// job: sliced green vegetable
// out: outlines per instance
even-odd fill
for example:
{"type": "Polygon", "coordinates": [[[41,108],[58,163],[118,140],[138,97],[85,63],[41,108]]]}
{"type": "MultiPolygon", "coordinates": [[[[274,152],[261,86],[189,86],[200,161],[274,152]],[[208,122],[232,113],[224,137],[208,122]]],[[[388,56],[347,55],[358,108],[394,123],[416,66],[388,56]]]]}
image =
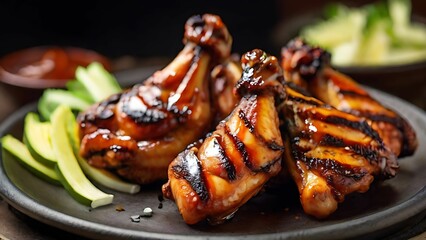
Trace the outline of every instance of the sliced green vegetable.
{"type": "Polygon", "coordinates": [[[397,46],[408,48],[406,47],[419,48],[426,48],[426,25],[419,23],[410,23],[411,13],[411,2],[407,0],[389,0],[389,10],[392,22],[393,22],[393,27],[394,41],[397,46]]]}
{"type": "Polygon", "coordinates": [[[361,34],[365,24],[365,12],[358,10],[353,10],[343,15],[338,15],[326,21],[321,21],[316,24],[307,27],[302,30],[301,35],[306,40],[310,43],[319,45],[323,48],[330,49],[343,43],[350,41],[355,38],[361,34]]]}
{"type": "Polygon", "coordinates": [[[33,158],[25,144],[17,139],[10,135],[7,135],[2,138],[2,151],[3,155],[8,154],[14,158],[32,173],[48,182],[55,184],[60,184],[60,179],[56,171],[51,167],[45,165],[41,163],[33,158]]]}
{"type": "Polygon", "coordinates": [[[331,61],[333,65],[345,66],[349,66],[353,64],[357,61],[359,49],[361,48],[362,38],[363,37],[359,36],[351,41],[344,43],[341,44],[329,50],[332,54],[332,58],[331,61]]]}
{"type": "Polygon", "coordinates": [[[91,166],[88,162],[79,155],[79,151],[80,141],[78,135],[78,127],[77,123],[74,119],[70,119],[68,131],[70,140],[73,147],[74,153],[83,171],[89,178],[93,180],[99,184],[111,189],[118,191],[127,193],[134,194],[140,191],[140,186],[136,184],[129,183],[124,181],[109,171],[91,166]]]}
{"type": "Polygon", "coordinates": [[[41,115],[44,119],[49,120],[52,113],[61,104],[69,106],[73,111],[77,112],[85,110],[92,104],[108,97],[113,94],[122,91],[114,76],[104,69],[100,63],[94,62],[86,68],[79,66],[76,71],[76,80],[67,81],[67,90],[59,89],[48,89],[44,91],[38,105],[38,109],[41,115]]]}
{"type": "Polygon", "coordinates": [[[105,205],[111,204],[113,200],[113,195],[104,193],[91,183],[84,174],[74,154],[73,149],[68,134],[68,124],[74,120],[74,117],[69,107],[65,105],[59,105],[51,116],[52,130],[51,136],[52,140],[52,144],[57,160],[57,171],[64,186],[71,196],[81,203],[88,205],[94,208],[105,205]]]}
{"type": "Polygon", "coordinates": [[[52,149],[51,141],[50,137],[51,131],[51,124],[48,122],[40,122],[39,116],[35,113],[31,112],[26,115],[24,123],[24,142],[33,157],[38,161],[48,166],[54,167],[56,163],[55,155],[52,149]]]}
{"type": "Polygon", "coordinates": [[[72,81],[68,81],[66,85],[67,90],[68,90],[75,95],[80,98],[90,103],[94,103],[94,102],[91,97],[89,92],[86,89],[82,83],[76,80],[70,80],[72,81]]]}
{"type": "Polygon", "coordinates": [[[108,89],[109,95],[120,92],[122,90],[115,77],[106,70],[103,66],[103,65],[97,62],[94,62],[89,65],[88,65],[87,69],[89,73],[92,77],[96,79],[100,79],[102,81],[107,81],[100,84],[105,86],[105,90],[108,89]]]}
{"type": "Polygon", "coordinates": [[[387,29],[385,30],[391,30],[391,26],[392,22],[390,16],[387,4],[384,2],[377,2],[373,4],[366,5],[362,8],[366,13],[366,23],[364,31],[366,33],[370,28],[374,28],[376,24],[379,23],[384,25],[381,26],[387,29]],[[382,23],[385,22],[387,23],[385,24],[382,23]]]}
{"type": "Polygon", "coordinates": [[[390,0],[388,1],[389,13],[390,15],[394,26],[398,26],[403,27],[408,26],[410,23],[411,6],[411,2],[408,0],[390,0]]]}
{"type": "Polygon", "coordinates": [[[52,114],[59,105],[67,105],[72,109],[78,111],[82,111],[90,107],[91,103],[81,98],[66,90],[58,89],[46,89],[43,94],[39,101],[38,105],[38,109],[40,113],[44,119],[49,120],[52,114]]]}
{"type": "Polygon", "coordinates": [[[350,8],[339,3],[326,6],[324,14],[327,18],[314,24],[306,26],[301,30],[300,34],[308,43],[316,45],[326,49],[332,53],[332,64],[336,66],[355,66],[391,65],[406,64],[426,60],[424,53],[426,49],[426,25],[418,22],[411,22],[411,0],[388,0],[386,1],[379,1],[356,8],[350,8]]]}
{"type": "Polygon", "coordinates": [[[116,80],[112,75],[105,70],[101,64],[95,62],[90,64],[87,68],[82,67],[78,67],[76,71],[76,78],[85,88],[89,93],[94,102],[97,102],[105,99],[111,95],[117,93],[121,91],[121,89],[116,80]]]}
{"type": "Polygon", "coordinates": [[[354,63],[358,65],[378,65],[382,64],[387,61],[386,58],[388,57],[391,46],[391,40],[386,32],[388,21],[377,21],[372,25],[371,25],[367,33],[363,37],[360,48],[358,49],[357,56],[354,63]]]}

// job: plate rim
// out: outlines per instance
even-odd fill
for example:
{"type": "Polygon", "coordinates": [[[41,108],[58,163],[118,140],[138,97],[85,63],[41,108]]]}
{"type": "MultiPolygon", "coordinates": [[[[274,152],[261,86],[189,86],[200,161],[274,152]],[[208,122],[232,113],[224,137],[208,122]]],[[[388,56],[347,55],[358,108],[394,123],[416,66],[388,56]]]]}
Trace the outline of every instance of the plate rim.
{"type": "MultiPolygon", "coordinates": [[[[211,239],[264,239],[299,238],[319,239],[323,237],[331,238],[350,238],[364,235],[374,233],[378,234],[385,229],[397,226],[404,222],[409,222],[410,219],[424,217],[426,214],[426,185],[409,199],[392,207],[361,217],[342,222],[319,227],[283,232],[243,235],[213,235],[209,233],[202,235],[193,236],[151,232],[119,228],[89,221],[62,213],[37,202],[22,191],[12,183],[4,169],[3,158],[1,155],[0,157],[0,194],[7,203],[26,215],[48,225],[85,237],[98,238],[107,236],[116,239],[140,238],[149,239],[204,239],[207,237],[211,239]],[[366,224],[369,224],[368,233],[364,230],[366,224]],[[346,230],[351,227],[351,231],[346,230]]],[[[16,122],[21,120],[27,112],[36,109],[37,101],[26,105],[20,108],[13,113],[0,124],[0,137],[4,136],[16,122]]],[[[413,113],[426,124],[426,115],[423,110],[401,99],[387,93],[367,87],[366,88],[373,95],[380,95],[386,98],[394,98],[404,106],[409,111],[413,113]]]]}

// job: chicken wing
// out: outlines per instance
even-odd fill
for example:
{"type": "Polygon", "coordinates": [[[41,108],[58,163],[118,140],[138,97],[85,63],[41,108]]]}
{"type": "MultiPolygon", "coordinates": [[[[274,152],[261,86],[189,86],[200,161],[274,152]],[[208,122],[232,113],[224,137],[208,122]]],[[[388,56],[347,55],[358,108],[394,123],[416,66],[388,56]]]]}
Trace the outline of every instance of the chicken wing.
{"type": "Polygon", "coordinates": [[[104,101],[100,102],[78,116],[82,141],[81,142],[80,154],[93,166],[109,169],[124,178],[134,182],[143,184],[167,178],[167,168],[170,162],[189,144],[202,137],[210,128],[213,116],[212,115],[209,88],[209,75],[213,67],[224,60],[229,58],[232,40],[225,25],[218,16],[206,14],[192,17],[186,22],[184,38],[185,47],[170,64],[162,70],[155,73],[145,81],[120,94],[114,95],[104,101]]]}
{"type": "Polygon", "coordinates": [[[168,172],[169,181],[163,186],[163,193],[167,198],[174,199],[185,222],[189,224],[194,224],[207,218],[214,223],[219,223],[231,217],[238,209],[242,205],[261,190],[262,186],[273,176],[279,172],[281,167],[281,157],[283,150],[283,144],[279,128],[279,121],[276,107],[283,99],[285,95],[279,78],[283,77],[276,57],[268,56],[261,50],[254,50],[242,56],[243,75],[236,87],[238,94],[242,97],[239,103],[230,115],[218,125],[215,131],[208,135],[199,148],[193,146],[180,153],[176,159],[170,164],[168,172]]]}
{"type": "Polygon", "coordinates": [[[287,98],[281,111],[282,117],[285,121],[284,128],[285,147],[284,164],[288,169],[299,190],[301,203],[305,212],[318,218],[325,218],[335,211],[346,195],[355,192],[366,192],[375,177],[383,177],[387,178],[395,176],[398,166],[395,155],[385,147],[379,136],[364,119],[335,109],[314,98],[305,96],[292,88],[286,87],[287,98]]]}
{"type": "Polygon", "coordinates": [[[331,68],[330,63],[330,54],[319,47],[313,47],[306,44],[300,39],[295,39],[282,49],[282,66],[286,80],[290,81],[309,92],[315,97],[332,106],[342,111],[367,118],[373,129],[377,131],[387,147],[389,147],[398,157],[408,156],[413,154],[418,145],[415,132],[408,122],[395,112],[385,107],[375,99],[358,84],[349,77],[331,68]]]}

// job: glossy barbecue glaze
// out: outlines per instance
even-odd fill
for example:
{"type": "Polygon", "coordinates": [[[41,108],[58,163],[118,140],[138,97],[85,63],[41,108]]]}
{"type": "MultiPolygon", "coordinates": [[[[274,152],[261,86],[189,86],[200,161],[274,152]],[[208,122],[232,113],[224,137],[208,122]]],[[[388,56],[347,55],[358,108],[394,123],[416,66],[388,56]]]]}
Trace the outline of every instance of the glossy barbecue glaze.
{"type": "Polygon", "coordinates": [[[286,79],[307,90],[315,97],[340,110],[346,112],[359,116],[367,118],[373,129],[377,131],[387,147],[389,147],[396,155],[401,157],[412,155],[417,147],[417,143],[416,134],[408,122],[395,112],[385,107],[373,98],[358,84],[347,76],[336,71],[330,67],[330,55],[321,48],[309,46],[300,39],[295,39],[288,44],[282,51],[282,65],[286,79]]]}
{"type": "Polygon", "coordinates": [[[318,218],[323,218],[328,216],[336,210],[339,203],[343,201],[345,196],[353,192],[366,192],[373,180],[377,177],[383,177],[387,178],[395,176],[398,166],[395,155],[385,147],[380,137],[364,119],[335,109],[314,98],[306,96],[287,86],[287,97],[281,112],[285,121],[284,129],[285,135],[286,149],[284,157],[285,164],[297,185],[300,193],[300,200],[305,212],[318,218]]]}
{"type": "Polygon", "coordinates": [[[82,140],[80,154],[87,159],[89,163],[97,167],[106,168],[118,173],[122,177],[136,183],[147,183],[166,178],[168,165],[187,145],[202,137],[211,127],[212,115],[209,88],[210,70],[217,64],[229,57],[232,40],[226,27],[218,16],[206,14],[202,16],[195,16],[189,19],[185,26],[184,48],[170,64],[162,70],[155,73],[146,81],[95,105],[78,116],[82,140]]]}
{"type": "Polygon", "coordinates": [[[231,114],[217,126],[216,130],[210,134],[199,147],[190,147],[184,151],[170,164],[168,173],[169,181],[163,187],[163,192],[166,197],[174,199],[186,223],[194,224],[206,218],[215,223],[219,223],[232,216],[238,209],[242,205],[261,190],[263,185],[273,176],[279,172],[281,167],[281,156],[283,152],[283,144],[279,128],[279,122],[276,104],[282,102],[285,95],[280,81],[282,80],[281,70],[275,57],[268,56],[260,50],[254,50],[242,56],[243,75],[237,85],[237,91],[242,98],[231,114]]]}

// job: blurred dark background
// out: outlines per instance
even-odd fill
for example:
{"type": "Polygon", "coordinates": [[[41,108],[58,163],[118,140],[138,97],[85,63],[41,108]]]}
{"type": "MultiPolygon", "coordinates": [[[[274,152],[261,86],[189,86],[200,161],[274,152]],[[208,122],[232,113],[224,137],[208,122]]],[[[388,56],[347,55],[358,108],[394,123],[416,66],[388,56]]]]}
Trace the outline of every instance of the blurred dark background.
{"type": "MultiPolygon", "coordinates": [[[[0,4],[1,40],[0,55],[24,48],[41,45],[50,45],[77,46],[95,50],[113,59],[128,55],[141,58],[152,57],[173,57],[182,47],[182,38],[184,22],[191,16],[196,14],[211,13],[220,15],[234,37],[234,51],[240,53],[256,48],[261,48],[273,54],[278,54],[280,48],[285,42],[281,43],[274,37],[282,21],[290,21],[296,16],[304,15],[308,11],[320,11],[322,6],[329,1],[324,0],[316,1],[206,1],[195,0],[177,1],[53,1],[27,0],[2,0],[0,4]]],[[[424,15],[426,11],[425,0],[412,0],[413,10],[416,14],[424,15]]],[[[351,5],[360,5],[364,3],[374,1],[345,1],[351,5]]]]}
{"type": "Polygon", "coordinates": [[[271,31],[280,18],[280,10],[276,7],[280,4],[275,1],[250,1],[244,2],[212,1],[112,1],[38,1],[24,0],[22,1],[1,1],[0,6],[0,20],[3,24],[1,32],[2,44],[0,55],[19,49],[40,45],[70,45],[92,49],[112,58],[116,58],[126,55],[144,58],[157,56],[172,57],[182,48],[182,38],[185,21],[194,14],[212,13],[220,15],[234,37],[234,50],[238,52],[244,52],[256,47],[271,50],[271,31]]]}

